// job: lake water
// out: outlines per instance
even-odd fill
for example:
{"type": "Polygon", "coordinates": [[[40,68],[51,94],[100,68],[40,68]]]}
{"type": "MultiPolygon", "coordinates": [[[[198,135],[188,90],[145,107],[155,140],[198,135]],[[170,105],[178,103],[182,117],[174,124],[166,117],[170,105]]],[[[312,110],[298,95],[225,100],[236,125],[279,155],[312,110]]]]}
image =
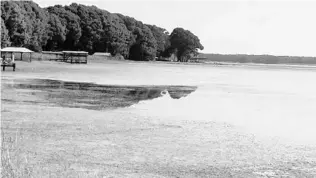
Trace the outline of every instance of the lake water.
{"type": "Polygon", "coordinates": [[[218,177],[278,177],[282,176],[303,177],[312,177],[316,175],[315,164],[316,130],[316,87],[314,83],[316,76],[316,70],[311,68],[272,67],[179,65],[117,62],[103,64],[93,63],[86,65],[71,65],[48,62],[25,63],[15,72],[4,72],[2,78],[5,84],[2,91],[2,100],[6,118],[6,124],[15,123],[22,127],[21,123],[29,124],[40,128],[50,123],[51,127],[58,123],[62,126],[43,131],[50,137],[40,137],[38,145],[43,146],[38,150],[45,150],[53,145],[59,149],[70,150],[65,143],[57,144],[61,138],[72,147],[77,147],[90,155],[81,159],[83,166],[91,166],[87,159],[99,162],[101,166],[95,166],[100,170],[104,169],[103,164],[115,174],[130,170],[139,171],[139,175],[146,173],[165,176],[176,175],[191,177],[208,177],[212,175],[222,175],[218,177]],[[116,164],[122,165],[119,170],[114,169],[116,164]]]}
{"type": "MultiPolygon", "coordinates": [[[[94,65],[90,68],[83,70],[79,70],[85,66],[71,66],[73,71],[74,75],[63,74],[62,71],[57,73],[52,72],[48,73],[31,73],[30,76],[36,78],[48,78],[56,80],[55,84],[59,86],[58,80],[67,81],[87,81],[104,85],[106,87],[111,87],[117,90],[122,90],[123,86],[138,87],[144,94],[144,89],[146,90],[145,95],[134,98],[132,102],[124,106],[132,105],[133,109],[142,113],[175,119],[224,122],[235,125],[257,135],[266,136],[279,137],[291,142],[302,144],[316,144],[316,128],[316,86],[315,82],[316,74],[315,70],[302,68],[298,69],[271,67],[237,67],[183,66],[179,67],[176,65],[149,65],[145,68],[142,68],[142,64],[137,64],[133,63],[125,66],[124,70],[103,67],[94,65]],[[161,97],[160,93],[167,88],[172,95],[178,92],[171,86],[184,86],[191,87],[191,91],[183,97],[176,99],[168,94],[161,97]],[[148,96],[149,86],[159,86],[152,89],[148,96]],[[149,101],[140,101],[144,99],[154,99],[149,101]],[[140,67],[143,71],[137,71],[140,67]]],[[[103,103],[115,102],[114,106],[121,106],[122,100],[107,100],[111,97],[101,92],[96,95],[85,92],[79,95],[88,97],[87,101],[103,99],[103,103]]],[[[72,91],[80,91],[80,86],[75,82],[66,82],[65,86],[73,86],[72,91]]],[[[52,85],[54,80],[45,80],[40,81],[45,85],[52,85]]],[[[53,98],[64,98],[63,93],[55,92],[53,98]]],[[[128,94],[116,93],[124,98],[123,95],[131,95],[133,91],[128,94]]],[[[69,105],[74,105],[75,101],[70,101],[69,105]]]]}

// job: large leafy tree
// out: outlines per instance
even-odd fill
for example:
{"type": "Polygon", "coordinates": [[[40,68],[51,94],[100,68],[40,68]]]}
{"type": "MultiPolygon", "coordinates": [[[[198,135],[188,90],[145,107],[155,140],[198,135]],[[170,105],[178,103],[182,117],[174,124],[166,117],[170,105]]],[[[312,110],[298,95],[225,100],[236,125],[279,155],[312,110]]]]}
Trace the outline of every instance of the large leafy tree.
{"type": "Polygon", "coordinates": [[[169,33],[166,29],[158,27],[154,25],[146,25],[151,31],[157,43],[157,48],[156,55],[157,57],[162,56],[165,50],[170,47],[169,34],[169,33]]]}
{"type": "Polygon", "coordinates": [[[123,20],[118,16],[116,14],[112,14],[110,17],[110,22],[107,26],[106,30],[105,31],[105,38],[109,38],[108,39],[110,46],[110,51],[113,55],[120,54],[124,56],[125,58],[129,56],[129,46],[131,42],[132,40],[133,42],[132,35],[132,34],[126,27],[123,20]]]}
{"type": "Polygon", "coordinates": [[[152,60],[155,58],[157,49],[157,42],[154,36],[149,28],[145,25],[143,25],[142,28],[142,35],[140,36],[139,43],[141,47],[142,59],[143,60],[152,60]]]}
{"type": "Polygon", "coordinates": [[[137,27],[136,27],[134,32],[133,34],[135,35],[136,39],[135,43],[131,46],[130,53],[130,59],[133,60],[152,60],[155,58],[157,47],[157,43],[149,28],[148,27],[143,25],[141,28],[137,27]]]}
{"type": "Polygon", "coordinates": [[[49,19],[48,14],[45,10],[39,7],[38,4],[32,2],[20,1],[22,2],[18,2],[20,7],[23,8],[24,12],[24,16],[26,17],[26,21],[28,25],[29,31],[30,41],[25,45],[28,47],[33,50],[37,51],[41,51],[43,46],[45,46],[49,37],[48,38],[47,28],[49,27],[48,22],[49,19]]]}
{"type": "Polygon", "coordinates": [[[69,50],[76,50],[78,47],[79,40],[81,36],[82,33],[80,23],[80,18],[75,14],[70,11],[67,11],[63,6],[57,5],[56,6],[50,7],[47,8],[48,12],[52,14],[55,14],[59,19],[62,25],[66,27],[65,31],[66,35],[66,37],[62,47],[62,49],[69,50]]]}
{"type": "Polygon", "coordinates": [[[20,7],[21,11],[21,12],[24,16],[24,21],[27,23],[26,28],[27,40],[23,46],[29,47],[29,48],[33,50],[40,51],[42,50],[42,46],[46,44],[48,38],[47,34],[46,29],[48,26],[47,21],[48,21],[47,17],[47,13],[35,3],[31,2],[21,1],[16,2],[16,4],[20,7]]]}
{"type": "Polygon", "coordinates": [[[94,44],[99,41],[100,41],[103,28],[101,18],[102,14],[101,10],[97,8],[94,6],[89,6],[79,5],[75,3],[74,3],[69,6],[65,6],[65,9],[70,12],[77,15],[80,19],[80,21],[81,35],[77,46],[80,50],[84,50],[93,53],[95,49],[94,48],[94,44]]]}
{"type": "Polygon", "coordinates": [[[62,50],[63,48],[63,44],[66,39],[66,26],[62,24],[60,20],[57,15],[53,14],[49,14],[49,18],[48,23],[49,26],[48,31],[48,37],[47,42],[45,46],[45,50],[53,51],[58,50],[62,50]]]}
{"type": "Polygon", "coordinates": [[[47,17],[47,13],[35,3],[31,2],[21,1],[4,1],[6,2],[1,2],[2,18],[5,22],[5,26],[7,27],[9,36],[13,46],[25,46],[37,51],[39,51],[43,48],[41,47],[46,44],[48,37],[46,30],[47,26],[48,26],[47,21],[48,21],[47,17]]]}
{"type": "Polygon", "coordinates": [[[9,36],[8,31],[4,23],[4,21],[1,17],[1,46],[2,48],[5,47],[9,46],[11,44],[9,36]]]}
{"type": "Polygon", "coordinates": [[[182,28],[178,28],[174,29],[170,36],[170,41],[171,45],[170,48],[171,48],[173,52],[175,52],[177,56],[179,61],[184,62],[188,61],[188,60],[192,55],[196,55],[198,53],[198,49],[203,50],[204,48],[200,42],[199,38],[189,31],[182,28]]]}
{"type": "Polygon", "coordinates": [[[152,60],[155,58],[157,49],[157,42],[150,28],[141,22],[136,20],[133,18],[119,14],[117,15],[123,20],[126,27],[132,34],[132,37],[129,44],[130,46],[129,55],[129,59],[134,60],[152,60]]]}
{"type": "Polygon", "coordinates": [[[5,21],[5,25],[8,29],[8,33],[10,37],[10,40],[14,46],[22,46],[28,43],[30,40],[29,28],[24,15],[23,11],[17,3],[12,1],[4,1],[6,2],[1,2],[2,7],[3,5],[2,12],[2,16],[5,21]]]}
{"type": "Polygon", "coordinates": [[[119,53],[126,57],[128,56],[129,49],[128,45],[131,38],[131,33],[127,29],[122,19],[116,15],[100,9],[94,6],[90,6],[80,5],[74,3],[69,6],[65,6],[65,10],[77,15],[80,18],[81,36],[77,45],[78,49],[87,51],[91,53],[98,52],[109,52],[114,55],[119,53]]]}

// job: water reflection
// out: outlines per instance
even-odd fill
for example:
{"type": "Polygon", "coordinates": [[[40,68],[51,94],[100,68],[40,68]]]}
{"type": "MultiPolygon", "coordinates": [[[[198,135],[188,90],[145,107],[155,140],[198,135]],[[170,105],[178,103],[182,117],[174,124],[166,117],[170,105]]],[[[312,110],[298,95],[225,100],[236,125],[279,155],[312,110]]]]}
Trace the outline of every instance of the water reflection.
{"type": "Polygon", "coordinates": [[[43,97],[51,103],[64,107],[77,107],[97,110],[108,109],[112,109],[120,107],[128,107],[142,100],[149,100],[160,97],[167,91],[173,99],[178,99],[186,96],[198,88],[195,86],[128,86],[106,85],[102,85],[91,83],[72,82],[56,80],[40,79],[31,79],[14,82],[13,88],[32,90],[32,94],[39,97],[43,97]]]}

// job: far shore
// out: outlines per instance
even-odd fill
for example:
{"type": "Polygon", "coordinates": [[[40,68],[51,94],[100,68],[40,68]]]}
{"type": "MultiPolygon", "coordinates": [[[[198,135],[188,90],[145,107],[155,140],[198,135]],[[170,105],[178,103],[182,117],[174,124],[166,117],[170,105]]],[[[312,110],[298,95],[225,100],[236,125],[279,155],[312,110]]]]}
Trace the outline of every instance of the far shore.
{"type": "MultiPolygon", "coordinates": [[[[207,60],[196,62],[185,62],[163,61],[159,61],[161,60],[153,61],[135,61],[126,59],[122,60],[119,60],[113,57],[111,58],[105,58],[107,57],[89,55],[88,58],[88,63],[135,63],[135,64],[139,63],[160,64],[182,65],[188,66],[187,65],[193,66],[191,65],[206,66],[227,66],[232,67],[230,66],[239,67],[256,67],[284,69],[288,68],[291,69],[314,69],[316,68],[316,64],[296,63],[275,63],[277,64],[269,63],[264,63],[242,62],[237,62],[219,61],[215,61],[207,60]]],[[[54,58],[49,55],[38,53],[33,53],[32,56],[32,61],[53,61],[51,62],[55,61],[49,59],[54,58]]],[[[23,59],[23,61],[27,62],[28,61],[23,59]]],[[[17,60],[19,60],[19,58],[17,55],[17,60]]]]}

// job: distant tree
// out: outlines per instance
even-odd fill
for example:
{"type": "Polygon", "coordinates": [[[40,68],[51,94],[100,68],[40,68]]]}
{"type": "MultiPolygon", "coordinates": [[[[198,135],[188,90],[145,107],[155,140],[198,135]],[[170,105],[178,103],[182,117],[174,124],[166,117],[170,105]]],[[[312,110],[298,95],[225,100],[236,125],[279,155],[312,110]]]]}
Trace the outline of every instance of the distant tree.
{"type": "Polygon", "coordinates": [[[10,46],[11,43],[10,40],[9,36],[8,31],[4,23],[4,21],[1,17],[1,45],[2,49],[4,47],[10,46]]]}
{"type": "Polygon", "coordinates": [[[175,52],[177,56],[179,61],[184,62],[188,61],[188,60],[191,56],[197,54],[197,51],[198,49],[203,50],[204,48],[200,42],[199,38],[189,31],[182,28],[178,28],[174,29],[170,36],[170,40],[171,44],[169,51],[175,52]]]}
{"type": "Polygon", "coordinates": [[[58,50],[62,50],[63,48],[63,44],[66,39],[66,28],[61,22],[57,15],[53,14],[49,14],[49,18],[48,23],[49,27],[47,33],[48,33],[48,37],[47,42],[45,46],[45,50],[52,51],[58,50]]]}
{"type": "Polygon", "coordinates": [[[125,16],[121,14],[116,14],[122,21],[126,27],[127,29],[130,33],[130,39],[128,45],[129,53],[127,57],[130,59],[138,60],[141,58],[135,57],[131,57],[134,55],[131,53],[140,53],[140,49],[139,47],[138,51],[132,50],[132,46],[134,50],[135,47],[133,47],[136,43],[137,36],[141,33],[141,29],[139,28],[142,24],[142,23],[131,17],[125,16]]]}
{"type": "Polygon", "coordinates": [[[100,41],[103,28],[101,18],[102,14],[101,10],[95,7],[96,6],[91,6],[79,5],[75,3],[73,3],[69,6],[65,6],[65,9],[70,12],[76,15],[80,18],[80,22],[81,34],[77,47],[81,50],[83,50],[87,51],[91,53],[95,52],[95,51],[94,47],[96,42],[100,41]]]}
{"type": "Polygon", "coordinates": [[[157,49],[156,56],[159,57],[163,55],[164,51],[168,48],[169,48],[170,44],[169,38],[169,34],[167,30],[156,26],[154,25],[145,25],[149,27],[157,43],[157,49]]]}
{"type": "Polygon", "coordinates": [[[28,33],[29,30],[27,26],[26,18],[23,13],[21,8],[13,1],[4,1],[6,2],[1,2],[4,7],[5,12],[1,12],[7,15],[3,15],[3,16],[6,21],[5,20],[5,25],[7,26],[10,38],[10,42],[11,41],[13,46],[22,46],[26,44],[26,43],[30,41],[30,37],[28,33]]]}
{"type": "Polygon", "coordinates": [[[43,9],[38,6],[39,5],[33,2],[21,1],[16,3],[23,9],[23,13],[25,18],[26,23],[27,21],[28,34],[30,38],[28,42],[24,46],[28,47],[33,50],[37,51],[41,51],[43,46],[45,46],[49,37],[47,32],[47,28],[49,28],[48,22],[49,18],[48,13],[43,9]]]}
{"type": "Polygon", "coordinates": [[[35,3],[31,2],[21,1],[6,1],[1,3],[2,17],[8,30],[8,34],[12,43],[12,46],[23,46],[28,47],[34,50],[39,51],[43,48],[41,47],[46,44],[48,37],[46,30],[48,26],[47,21],[47,13],[35,3]]]}
{"type": "Polygon", "coordinates": [[[129,55],[129,59],[134,60],[152,60],[155,58],[157,51],[157,42],[152,32],[149,27],[145,25],[141,22],[136,20],[133,18],[119,14],[118,15],[123,21],[127,29],[132,33],[132,37],[129,44],[130,46],[129,55]]]}
{"type": "Polygon", "coordinates": [[[80,18],[81,36],[77,45],[78,49],[87,51],[91,53],[98,52],[109,52],[113,55],[120,54],[127,58],[129,51],[129,45],[131,38],[131,33],[126,27],[122,19],[115,14],[112,14],[104,10],[99,9],[95,6],[91,6],[79,5],[74,3],[69,6],[65,6],[65,10],[66,10],[76,15],[80,18]]]}
{"type": "Polygon", "coordinates": [[[131,42],[132,41],[133,41],[132,33],[128,30],[124,23],[124,22],[120,17],[113,13],[110,17],[110,22],[107,26],[104,37],[108,39],[108,44],[110,44],[110,51],[112,55],[120,54],[124,56],[126,59],[129,55],[129,46],[131,42]]]}
{"type": "Polygon", "coordinates": [[[66,34],[66,38],[63,44],[63,47],[61,47],[65,50],[76,50],[78,47],[79,40],[81,36],[82,33],[80,23],[80,18],[75,14],[70,11],[68,11],[63,7],[59,5],[56,5],[52,7],[48,7],[47,9],[49,13],[54,14],[59,17],[59,19],[62,25],[66,27],[66,31],[65,29],[66,34]]]}
{"type": "Polygon", "coordinates": [[[150,30],[148,27],[143,25],[141,28],[136,27],[134,33],[135,36],[136,34],[136,42],[131,46],[130,53],[130,59],[133,60],[140,60],[145,61],[154,60],[154,59],[156,55],[157,47],[157,43],[150,30]]]}
{"type": "Polygon", "coordinates": [[[140,39],[141,51],[143,57],[142,60],[153,60],[156,56],[157,46],[157,42],[153,35],[151,31],[148,27],[144,25],[142,29],[142,34],[140,39]]]}

